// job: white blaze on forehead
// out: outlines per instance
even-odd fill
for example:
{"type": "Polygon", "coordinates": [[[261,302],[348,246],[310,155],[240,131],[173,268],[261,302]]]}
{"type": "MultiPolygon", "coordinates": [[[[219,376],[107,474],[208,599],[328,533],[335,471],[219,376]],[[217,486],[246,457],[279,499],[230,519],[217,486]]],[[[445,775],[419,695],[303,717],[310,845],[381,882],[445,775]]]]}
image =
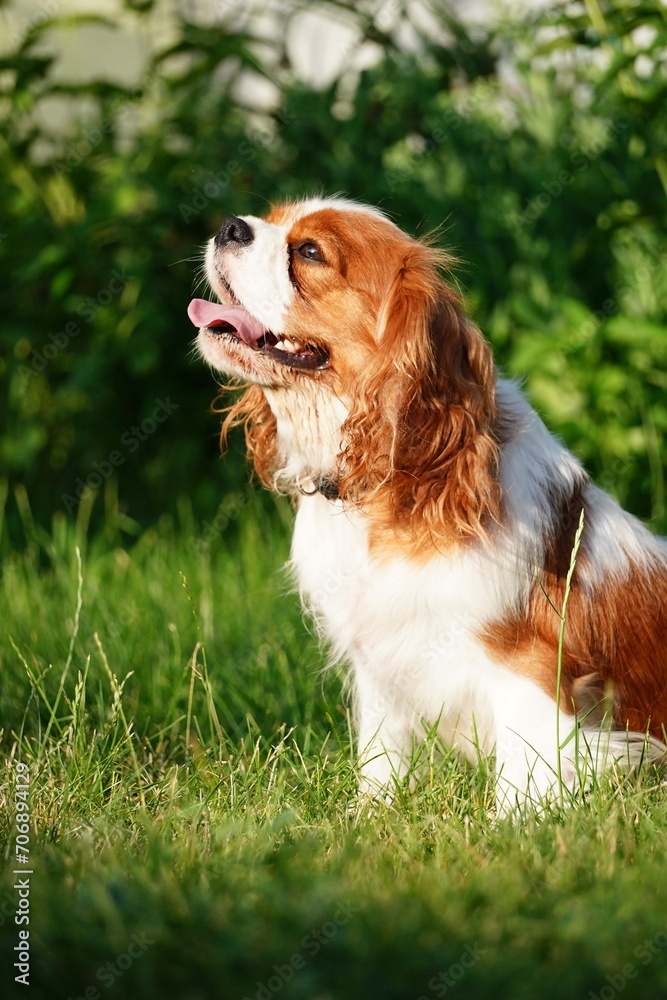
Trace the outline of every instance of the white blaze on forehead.
{"type": "Polygon", "coordinates": [[[346,198],[335,196],[325,198],[321,197],[308,198],[285,206],[280,206],[285,222],[291,226],[301,219],[316,212],[326,209],[337,209],[341,211],[367,214],[393,225],[395,224],[378,208],[346,198]]]}
{"type": "Polygon", "coordinates": [[[219,290],[219,283],[216,279],[216,265],[223,273],[238,300],[254,317],[275,334],[283,333],[286,312],[292,300],[294,292],[289,276],[289,257],[287,241],[288,226],[269,223],[259,218],[248,215],[240,218],[249,225],[253,233],[253,241],[247,244],[229,244],[224,248],[218,249],[212,239],[209,243],[206,258],[207,275],[215,291],[224,299],[225,293],[219,290]]]}

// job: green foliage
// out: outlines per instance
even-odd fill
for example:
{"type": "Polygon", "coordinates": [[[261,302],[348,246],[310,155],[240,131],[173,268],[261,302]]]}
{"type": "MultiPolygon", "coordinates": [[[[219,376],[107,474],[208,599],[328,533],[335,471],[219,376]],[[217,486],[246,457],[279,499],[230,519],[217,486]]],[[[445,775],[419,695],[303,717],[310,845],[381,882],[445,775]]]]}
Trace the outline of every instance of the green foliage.
{"type": "Polygon", "coordinates": [[[404,227],[418,234],[445,223],[443,238],[465,261],[459,273],[474,316],[491,339],[504,370],[527,380],[529,394],[550,425],[576,450],[599,481],[660,530],[667,527],[662,470],[667,414],[665,387],[667,285],[665,223],[667,164],[665,9],[659,0],[590,2],[579,14],[557,8],[529,22],[471,34],[438,4],[434,10],[452,39],[445,45],[422,36],[420,54],[407,54],[372,20],[345,8],[385,54],[355,81],[348,73],[322,91],[297,82],[285,55],[269,70],[258,59],[250,37],[183,21],[179,43],[156,56],[136,91],[96,81],[76,86],[54,82],[40,42],[46,29],[35,25],[14,53],[0,62],[13,87],[4,100],[12,109],[0,147],[2,358],[4,380],[0,461],[12,484],[24,484],[42,523],[56,510],[75,510],[77,484],[117,481],[122,507],[135,520],[150,522],[187,492],[199,518],[211,516],[224,489],[239,488],[245,474],[238,459],[216,464],[215,419],[206,410],[213,393],[210,376],[190,356],[191,329],[184,312],[193,289],[198,249],[227,213],[262,212],[267,200],[336,189],[385,208],[404,227]],[[242,68],[269,76],[280,90],[279,107],[269,116],[250,115],[239,102],[236,79],[242,68]],[[55,139],[40,123],[52,98],[85,99],[90,118],[76,132],[55,139]],[[158,400],[177,406],[167,420],[151,427],[158,400]]]}

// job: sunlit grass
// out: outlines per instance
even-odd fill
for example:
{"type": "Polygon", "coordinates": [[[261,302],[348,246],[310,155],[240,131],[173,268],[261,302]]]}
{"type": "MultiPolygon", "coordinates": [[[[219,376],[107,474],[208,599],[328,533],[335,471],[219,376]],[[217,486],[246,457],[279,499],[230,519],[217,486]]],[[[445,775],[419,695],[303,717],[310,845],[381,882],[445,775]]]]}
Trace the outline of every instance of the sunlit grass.
{"type": "Polygon", "coordinates": [[[415,781],[400,786],[392,804],[359,802],[351,726],[339,676],[322,672],[324,659],[280,570],[288,556],[289,509],[272,509],[253,498],[236,520],[204,544],[187,524],[162,523],[129,544],[117,521],[92,540],[62,520],[48,534],[30,525],[24,549],[7,553],[0,592],[4,772],[2,801],[14,806],[14,762],[21,760],[31,772],[31,984],[29,993],[10,975],[16,941],[13,809],[2,810],[6,863],[0,895],[0,929],[5,995],[57,998],[88,996],[215,998],[412,998],[498,996],[513,998],[587,996],[626,979],[625,996],[658,997],[667,984],[661,936],[667,922],[667,806],[656,774],[629,777],[611,773],[575,808],[505,820],[495,819],[489,762],[466,768],[432,743],[419,751],[425,764],[415,781]]]}

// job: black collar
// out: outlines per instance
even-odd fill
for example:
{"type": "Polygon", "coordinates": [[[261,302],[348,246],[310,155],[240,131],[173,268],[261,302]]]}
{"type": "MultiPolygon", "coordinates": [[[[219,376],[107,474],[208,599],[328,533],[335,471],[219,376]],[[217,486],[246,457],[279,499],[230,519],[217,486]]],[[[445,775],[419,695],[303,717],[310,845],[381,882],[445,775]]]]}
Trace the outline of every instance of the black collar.
{"type": "Polygon", "coordinates": [[[332,478],[325,476],[318,476],[313,479],[315,490],[328,500],[335,500],[340,498],[339,484],[332,478]]]}

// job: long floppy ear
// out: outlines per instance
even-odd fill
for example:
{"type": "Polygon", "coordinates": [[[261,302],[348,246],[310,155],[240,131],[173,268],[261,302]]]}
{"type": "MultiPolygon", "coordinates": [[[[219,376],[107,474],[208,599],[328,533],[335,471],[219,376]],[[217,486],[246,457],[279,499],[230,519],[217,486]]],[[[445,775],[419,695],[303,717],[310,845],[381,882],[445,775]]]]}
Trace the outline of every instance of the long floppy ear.
{"type": "Polygon", "coordinates": [[[351,411],[344,428],[345,446],[340,468],[341,494],[361,502],[369,499],[393,524],[441,539],[471,536],[486,537],[491,522],[499,519],[500,493],[497,477],[498,447],[494,434],[496,410],[494,368],[490,349],[477,329],[464,317],[458,298],[439,277],[437,252],[416,242],[405,254],[379,320],[378,347],[374,359],[355,385],[351,411]]]}
{"type": "MultiPolygon", "coordinates": [[[[233,404],[218,408],[214,407],[214,412],[224,413],[225,417],[221,428],[220,440],[222,449],[226,446],[229,433],[233,427],[240,425],[244,427],[246,443],[249,456],[253,461],[256,472],[264,485],[270,488],[274,487],[274,476],[277,458],[276,447],[276,421],[263,391],[258,385],[250,385],[245,391],[233,404]]],[[[230,387],[222,386],[225,390],[230,387]]]]}

